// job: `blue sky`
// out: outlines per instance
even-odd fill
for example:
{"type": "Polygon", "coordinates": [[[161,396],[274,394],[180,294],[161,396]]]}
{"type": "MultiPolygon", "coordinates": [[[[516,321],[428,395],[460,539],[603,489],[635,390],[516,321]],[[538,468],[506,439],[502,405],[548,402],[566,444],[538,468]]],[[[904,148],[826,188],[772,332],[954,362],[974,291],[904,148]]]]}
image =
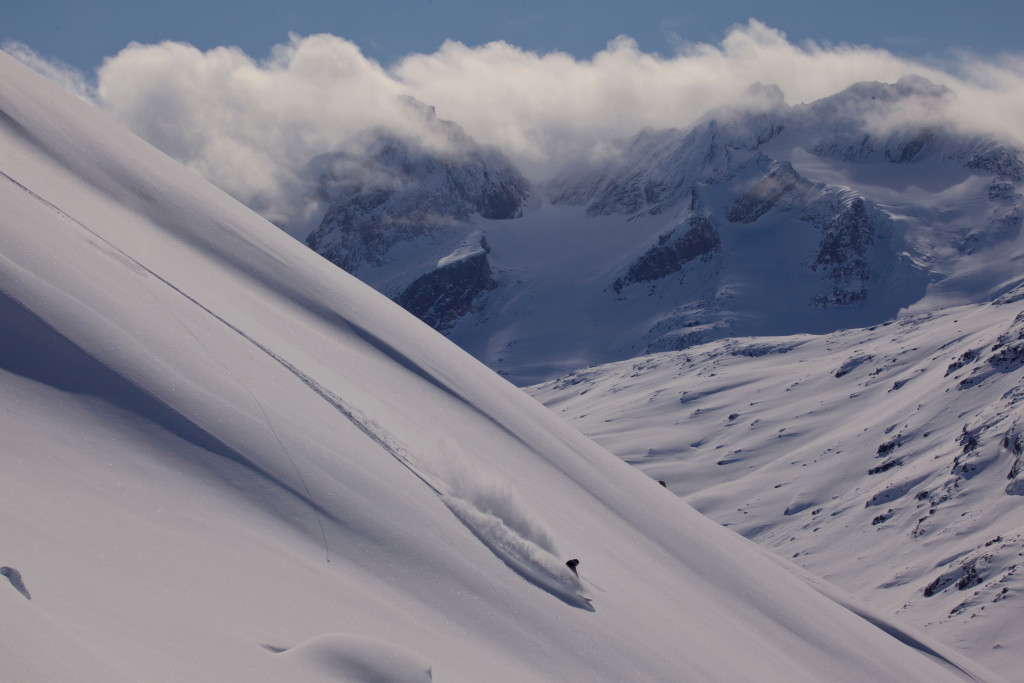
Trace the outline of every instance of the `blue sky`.
{"type": "Polygon", "coordinates": [[[749,0],[715,0],[701,3],[664,0],[632,2],[597,0],[515,0],[466,2],[453,0],[380,0],[373,2],[306,0],[251,0],[247,1],[187,0],[154,3],[137,0],[41,0],[34,2],[7,2],[0,12],[0,41],[21,41],[45,57],[60,60],[87,73],[131,42],[152,43],[167,39],[191,43],[203,50],[222,45],[237,45],[254,58],[266,57],[272,45],[285,42],[290,31],[302,34],[329,33],[352,40],[365,54],[386,66],[409,53],[432,53],[448,38],[473,46],[500,39],[531,51],[562,50],[587,59],[620,33],[635,38],[643,52],[671,55],[679,41],[718,44],[730,26],[755,18],[785,33],[794,44],[810,39],[822,44],[866,44],[920,60],[941,61],[960,48],[988,58],[1002,52],[1024,52],[1024,3],[1016,0],[867,0],[839,3],[818,0],[781,0],[771,3],[749,0]]]}

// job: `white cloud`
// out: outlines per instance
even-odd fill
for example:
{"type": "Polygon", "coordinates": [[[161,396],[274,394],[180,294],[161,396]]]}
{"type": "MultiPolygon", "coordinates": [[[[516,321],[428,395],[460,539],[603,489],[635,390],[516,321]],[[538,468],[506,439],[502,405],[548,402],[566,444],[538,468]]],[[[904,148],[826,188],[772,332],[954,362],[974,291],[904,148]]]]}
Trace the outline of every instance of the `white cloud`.
{"type": "Polygon", "coordinates": [[[737,103],[752,83],[778,84],[790,104],[813,101],[837,92],[858,81],[892,82],[915,73],[951,89],[951,96],[943,99],[946,110],[926,112],[975,131],[1004,133],[1024,142],[1024,57],[984,62],[965,55],[950,70],[913,62],[869,46],[793,44],[782,33],[754,20],[732,28],[720,45],[682,43],[671,58],[642,52],[630,38],[621,36],[588,60],[557,52],[537,54],[500,41],[473,48],[450,40],[432,54],[411,54],[389,69],[365,57],[354,43],[331,35],[293,36],[260,62],[231,47],[202,52],[186,44],[130,45],[99,68],[96,101],[141,136],[200,171],[223,188],[270,216],[294,214],[303,172],[310,158],[357,143],[368,128],[388,127],[410,135],[429,135],[423,120],[397,96],[406,94],[435,107],[439,116],[457,122],[480,143],[498,145],[529,177],[541,178],[570,163],[602,156],[614,141],[630,137],[643,128],[686,127],[711,109],[737,103]]]}
{"type": "Polygon", "coordinates": [[[960,64],[962,79],[954,86],[957,96],[949,115],[967,129],[1004,135],[1018,141],[1024,141],[1024,117],[1020,116],[1024,108],[1024,54],[1005,57],[995,62],[986,62],[964,55],[960,64]]]}
{"type": "Polygon", "coordinates": [[[167,42],[156,45],[132,44],[104,63],[98,72],[98,99],[107,110],[148,141],[191,166],[243,201],[270,213],[290,210],[281,201],[293,196],[299,183],[297,176],[313,156],[341,148],[359,131],[375,125],[401,127],[406,121],[397,117],[396,97],[403,91],[398,83],[348,41],[321,35],[304,38],[293,36],[287,44],[277,46],[269,58],[259,63],[235,48],[217,48],[204,53],[187,44],[167,42]]]}

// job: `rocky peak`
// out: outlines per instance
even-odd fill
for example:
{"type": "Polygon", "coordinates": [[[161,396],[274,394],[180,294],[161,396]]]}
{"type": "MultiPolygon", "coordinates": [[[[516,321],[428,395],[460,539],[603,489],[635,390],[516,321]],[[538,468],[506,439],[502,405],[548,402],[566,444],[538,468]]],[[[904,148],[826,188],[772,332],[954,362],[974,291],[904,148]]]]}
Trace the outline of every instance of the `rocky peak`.
{"type": "Polygon", "coordinates": [[[394,245],[428,235],[435,235],[476,215],[491,219],[509,219],[519,216],[530,191],[529,183],[499,150],[478,145],[456,124],[438,119],[432,109],[409,99],[407,104],[426,121],[433,135],[426,143],[416,142],[393,133],[382,132],[360,152],[340,152],[324,155],[313,161],[313,168],[318,181],[317,194],[328,207],[321,223],[306,240],[309,246],[350,272],[387,263],[394,245]]]}
{"type": "Polygon", "coordinates": [[[789,161],[775,161],[761,153],[751,161],[751,166],[764,168],[766,172],[747,190],[741,192],[725,210],[725,219],[735,223],[752,223],[771,210],[778,208],[788,208],[812,187],[812,183],[798,174],[789,161]]]}
{"type": "Polygon", "coordinates": [[[905,116],[907,111],[942,110],[948,91],[923,79],[907,78],[893,84],[861,83],[815,103],[788,106],[778,87],[755,85],[744,105],[716,110],[688,129],[646,130],[618,145],[618,153],[598,167],[568,172],[543,188],[549,201],[522,215],[529,186],[501,154],[476,145],[457,125],[440,120],[430,107],[409,102],[432,136],[416,144],[393,132],[376,136],[360,153],[327,155],[320,160],[320,189],[330,208],[309,244],[389,296],[515,381],[536,381],[548,362],[562,368],[566,358],[595,361],[623,354],[682,348],[726,335],[828,331],[840,325],[870,325],[922,302],[936,282],[957,297],[971,297],[1018,276],[992,245],[1022,249],[1024,155],[1009,142],[967,135],[932,118],[905,116]],[[975,284],[992,263],[991,287],[975,284]],[[565,318],[574,329],[548,332],[565,318]],[[960,258],[974,259],[969,269],[957,264],[960,258]],[[485,219],[514,218],[497,224],[485,219]]]}
{"type": "Polygon", "coordinates": [[[874,245],[879,228],[879,222],[884,221],[877,209],[862,197],[850,191],[837,188],[829,188],[820,200],[810,206],[803,217],[821,230],[822,238],[811,266],[812,270],[822,272],[831,283],[832,288],[830,293],[812,298],[813,303],[820,306],[847,305],[862,301],[868,297],[868,285],[872,277],[872,266],[870,248],[874,245]]]}
{"type": "Polygon", "coordinates": [[[853,84],[838,93],[813,102],[803,108],[811,119],[845,125],[862,126],[869,117],[893,113],[911,103],[915,103],[925,108],[941,106],[943,100],[953,94],[950,89],[920,76],[911,75],[899,79],[896,83],[862,82],[853,84]]]}
{"type": "Polygon", "coordinates": [[[627,287],[633,284],[654,282],[681,271],[687,263],[696,260],[708,261],[717,252],[721,243],[713,218],[705,215],[694,215],[670,231],[658,236],[657,241],[629,266],[626,273],[619,277],[612,283],[611,288],[618,295],[627,287]]]}
{"type": "Polygon", "coordinates": [[[454,252],[439,260],[435,269],[421,276],[408,285],[394,300],[404,308],[435,329],[443,332],[450,328],[462,317],[479,307],[484,294],[498,286],[488,259],[490,247],[483,233],[477,232],[470,235],[454,252]]]}
{"type": "Polygon", "coordinates": [[[690,198],[695,185],[717,183],[724,180],[762,146],[782,133],[787,125],[775,110],[724,110],[718,113],[728,118],[710,118],[688,130],[643,131],[624,147],[619,157],[581,178],[557,178],[548,186],[551,203],[587,206],[588,215],[616,215],[659,214],[690,198]]]}

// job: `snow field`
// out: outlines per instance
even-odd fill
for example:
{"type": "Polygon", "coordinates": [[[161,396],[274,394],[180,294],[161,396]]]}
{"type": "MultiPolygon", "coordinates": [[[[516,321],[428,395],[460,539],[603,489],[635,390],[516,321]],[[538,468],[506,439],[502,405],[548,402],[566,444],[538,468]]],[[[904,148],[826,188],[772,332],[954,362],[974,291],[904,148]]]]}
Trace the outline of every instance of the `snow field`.
{"type": "Polygon", "coordinates": [[[1006,303],[963,307],[868,328],[820,336],[736,339],[589,369],[531,389],[531,393],[597,441],[671,489],[713,519],[848,591],[885,614],[917,627],[1011,678],[1018,664],[1022,645],[1010,636],[1019,613],[1012,598],[1021,588],[1015,575],[1022,551],[1021,514],[1015,487],[1018,454],[1014,449],[1021,422],[1018,391],[1020,364],[1009,359],[1019,325],[1020,304],[1009,296],[1006,303]]]}

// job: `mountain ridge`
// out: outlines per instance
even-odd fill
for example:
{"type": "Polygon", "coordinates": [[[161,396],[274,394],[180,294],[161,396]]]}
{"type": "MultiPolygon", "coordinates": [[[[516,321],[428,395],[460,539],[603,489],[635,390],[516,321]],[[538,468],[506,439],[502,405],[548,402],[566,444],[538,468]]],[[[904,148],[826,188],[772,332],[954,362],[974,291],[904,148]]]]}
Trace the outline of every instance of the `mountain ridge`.
{"type": "MultiPolygon", "coordinates": [[[[934,116],[908,119],[908,112],[940,110],[950,92],[921,78],[907,77],[894,84],[861,83],[813,103],[789,106],[776,86],[752,86],[747,106],[714,111],[689,129],[643,131],[590,171],[576,170],[534,186],[520,213],[493,221],[479,211],[464,213],[446,228],[391,252],[390,266],[360,265],[359,276],[393,298],[416,299],[406,289],[472,233],[481,232],[488,241],[487,265],[493,277],[448,315],[431,314],[451,339],[518,384],[533,383],[584,366],[736,335],[822,332],[883,322],[905,311],[937,310],[948,303],[983,302],[1011,278],[1011,257],[1021,252],[1023,158],[1020,149],[995,138],[956,132],[934,116]],[[559,334],[529,326],[528,319],[554,321],[557,309],[575,309],[559,334]],[[680,240],[698,219],[706,228],[692,245],[680,240]],[[568,247],[539,259],[537,251],[556,241],[568,247]],[[608,245],[604,252],[581,245],[594,240],[608,245]],[[577,281],[567,286],[566,275],[575,273],[577,281]]],[[[459,300],[458,285],[449,283],[445,300],[459,300]]]]}

